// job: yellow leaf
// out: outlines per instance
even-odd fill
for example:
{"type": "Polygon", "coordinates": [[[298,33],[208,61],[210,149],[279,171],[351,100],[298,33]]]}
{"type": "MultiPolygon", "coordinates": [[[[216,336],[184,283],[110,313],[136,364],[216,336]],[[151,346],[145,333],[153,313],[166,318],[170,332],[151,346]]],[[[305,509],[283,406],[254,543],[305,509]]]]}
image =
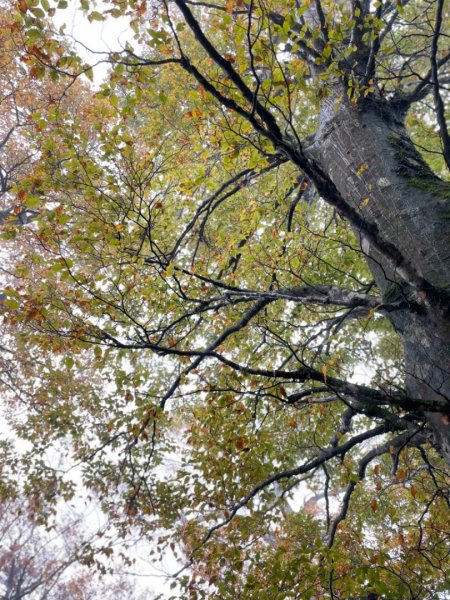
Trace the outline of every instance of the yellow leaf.
{"type": "Polygon", "coordinates": [[[359,167],[357,171],[356,170],[356,174],[358,177],[362,175],[368,168],[368,164],[366,163],[362,163],[359,167]]]}

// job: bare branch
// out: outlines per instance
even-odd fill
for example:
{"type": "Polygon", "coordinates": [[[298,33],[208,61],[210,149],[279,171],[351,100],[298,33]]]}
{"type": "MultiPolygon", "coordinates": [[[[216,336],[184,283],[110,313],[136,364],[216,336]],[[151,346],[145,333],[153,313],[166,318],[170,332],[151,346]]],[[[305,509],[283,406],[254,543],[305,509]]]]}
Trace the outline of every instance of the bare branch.
{"type": "MultiPolygon", "coordinates": [[[[408,443],[413,443],[417,444],[425,442],[419,433],[413,437],[409,432],[405,432],[372,449],[367,453],[358,462],[358,471],[357,476],[359,481],[364,480],[366,469],[370,462],[377,457],[383,454],[390,452],[392,448],[399,450],[408,443]]],[[[345,519],[348,512],[351,497],[357,485],[357,481],[352,481],[347,485],[341,505],[340,511],[332,521],[326,536],[326,541],[328,548],[332,547],[339,524],[345,519]]]]}
{"type": "MultiPolygon", "coordinates": [[[[401,104],[405,109],[415,102],[422,100],[433,90],[433,72],[431,68],[425,75],[421,76],[415,74],[420,81],[412,91],[405,93],[405,90],[399,90],[392,98],[389,102],[393,104],[401,104]]],[[[450,61],[450,52],[436,62],[437,69],[439,69],[450,61]]]]}
{"type": "Polygon", "coordinates": [[[210,528],[201,541],[191,552],[189,563],[173,576],[176,576],[183,570],[193,562],[194,555],[206,544],[216,531],[224,527],[230,523],[236,515],[240,509],[244,507],[263,490],[273,484],[284,479],[290,479],[294,477],[308,473],[320,467],[333,458],[339,456],[343,456],[356,446],[364,442],[387,432],[388,428],[384,424],[369,430],[355,436],[340,446],[334,447],[329,447],[321,451],[316,457],[293,469],[279,472],[269,477],[255,486],[243,499],[232,507],[227,518],[210,528]]]}

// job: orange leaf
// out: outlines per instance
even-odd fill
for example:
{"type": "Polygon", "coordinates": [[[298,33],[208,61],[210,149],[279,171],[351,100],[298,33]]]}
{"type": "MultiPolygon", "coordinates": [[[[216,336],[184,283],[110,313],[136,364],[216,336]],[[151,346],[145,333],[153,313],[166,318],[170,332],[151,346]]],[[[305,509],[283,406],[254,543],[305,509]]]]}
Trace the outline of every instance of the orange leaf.
{"type": "Polygon", "coordinates": [[[244,447],[245,446],[245,442],[243,438],[239,438],[236,442],[236,447],[238,450],[242,450],[244,447]]]}
{"type": "Polygon", "coordinates": [[[145,0],[140,4],[142,5],[138,6],[137,11],[138,15],[144,15],[147,9],[146,2],[146,0],[145,0]]]}
{"type": "Polygon", "coordinates": [[[405,470],[400,468],[400,469],[397,470],[396,475],[397,480],[400,482],[405,480],[407,476],[405,470]]]}

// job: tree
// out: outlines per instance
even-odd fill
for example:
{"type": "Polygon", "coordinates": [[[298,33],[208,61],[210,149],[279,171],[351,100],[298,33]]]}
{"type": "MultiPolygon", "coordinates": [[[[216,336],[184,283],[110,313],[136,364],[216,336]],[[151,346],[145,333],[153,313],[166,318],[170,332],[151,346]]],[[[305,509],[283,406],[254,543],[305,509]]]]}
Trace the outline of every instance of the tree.
{"type": "Polygon", "coordinates": [[[90,540],[82,540],[83,521],[79,517],[66,515],[64,525],[58,524],[49,529],[36,522],[33,507],[23,500],[3,500],[0,507],[0,592],[2,600],[20,600],[24,598],[39,600],[48,599],[58,600],[68,598],[80,600],[102,597],[114,599],[129,598],[132,591],[131,583],[123,576],[109,576],[109,580],[105,582],[93,574],[88,565],[86,550],[88,549],[93,562],[95,553],[90,540]],[[83,558],[87,564],[79,565],[83,558]]]}
{"type": "MultiPolygon", "coordinates": [[[[39,170],[39,159],[47,136],[52,137],[51,124],[57,109],[63,109],[67,117],[77,112],[88,99],[83,94],[83,86],[75,77],[58,78],[55,73],[46,70],[38,61],[49,56],[48,52],[61,55],[69,52],[69,48],[60,46],[58,42],[50,37],[38,43],[32,32],[27,32],[8,2],[0,1],[0,42],[3,50],[0,59],[0,84],[2,92],[0,98],[0,226],[5,225],[0,237],[12,243],[9,254],[3,252],[1,269],[2,287],[15,282],[14,268],[21,259],[23,267],[32,258],[23,247],[21,237],[18,233],[22,226],[26,225],[38,216],[43,192],[41,188],[42,178],[49,173],[39,170]],[[26,187],[17,187],[26,180],[26,187]]],[[[26,391],[20,387],[19,381],[11,378],[17,356],[11,350],[9,337],[4,335],[0,362],[0,377],[3,387],[20,398],[26,391]]],[[[7,307],[15,306],[15,301],[0,292],[0,302],[7,307]]],[[[22,376],[26,376],[26,366],[21,364],[22,376]]]]}
{"type": "MultiPolygon", "coordinates": [[[[86,1],[81,3],[91,21],[127,14],[137,42],[110,56],[111,76],[76,116],[54,111],[52,137],[45,137],[40,164],[47,203],[37,226],[21,232],[39,258],[16,271],[21,285],[9,289],[9,324],[26,359],[28,379],[32,413],[23,431],[34,442],[36,457],[60,435],[71,435],[75,455],[85,461],[85,483],[99,491],[118,528],[140,527],[144,535],[161,534],[160,548],[178,539],[191,571],[181,579],[191,597],[295,598],[434,598],[449,591],[448,523],[450,450],[449,305],[449,136],[446,122],[450,56],[447,35],[449,15],[443,1],[256,1],[198,2],[190,1],[104,3],[102,13],[86,1]],[[299,489],[311,489],[320,498],[314,511],[301,510],[299,489]],[[81,373],[90,384],[80,392],[81,373]],[[43,354],[46,373],[36,359],[43,354]]],[[[20,19],[35,44],[49,44],[44,16],[54,10],[45,0],[38,9],[35,2],[19,2],[20,19]]],[[[68,61],[73,78],[80,74],[80,63],[48,50],[45,58],[34,50],[33,61],[57,74],[68,61]]],[[[31,186],[25,179],[20,188],[26,197],[31,186]]]]}
{"type": "MultiPolygon", "coordinates": [[[[31,131],[42,131],[43,126],[54,107],[61,103],[65,104],[68,110],[70,102],[67,102],[66,92],[73,82],[63,81],[56,82],[43,68],[39,69],[36,65],[27,65],[39,49],[31,44],[32,36],[26,44],[26,34],[5,3],[0,1],[0,37],[3,51],[0,62],[0,79],[2,91],[0,99],[0,218],[2,223],[6,220],[17,220],[21,223],[25,223],[36,214],[34,210],[38,208],[39,180],[39,173],[36,167],[40,140],[36,136],[32,139],[31,131]],[[24,205],[24,195],[18,195],[15,187],[24,177],[32,172],[34,166],[35,171],[27,199],[28,205],[24,205]]],[[[52,43],[52,51],[63,52],[56,43],[52,43]]],[[[71,92],[72,105],[78,94],[71,92]]]]}

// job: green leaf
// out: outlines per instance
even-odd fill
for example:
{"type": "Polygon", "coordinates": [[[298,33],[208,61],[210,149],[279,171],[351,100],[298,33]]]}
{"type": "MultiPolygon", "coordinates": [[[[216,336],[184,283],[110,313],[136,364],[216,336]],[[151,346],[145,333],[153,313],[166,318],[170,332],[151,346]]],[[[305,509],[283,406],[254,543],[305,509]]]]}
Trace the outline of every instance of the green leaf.
{"type": "Polygon", "coordinates": [[[32,28],[27,31],[27,36],[30,41],[33,42],[44,38],[45,34],[43,33],[45,32],[38,28],[32,28]]]}
{"type": "Polygon", "coordinates": [[[101,13],[97,11],[91,11],[88,16],[88,20],[92,22],[93,21],[103,21],[105,20],[105,16],[101,13]]]}
{"type": "Polygon", "coordinates": [[[69,371],[72,370],[72,369],[74,365],[74,361],[73,357],[69,356],[66,356],[64,359],[64,364],[65,366],[69,371]]]}

